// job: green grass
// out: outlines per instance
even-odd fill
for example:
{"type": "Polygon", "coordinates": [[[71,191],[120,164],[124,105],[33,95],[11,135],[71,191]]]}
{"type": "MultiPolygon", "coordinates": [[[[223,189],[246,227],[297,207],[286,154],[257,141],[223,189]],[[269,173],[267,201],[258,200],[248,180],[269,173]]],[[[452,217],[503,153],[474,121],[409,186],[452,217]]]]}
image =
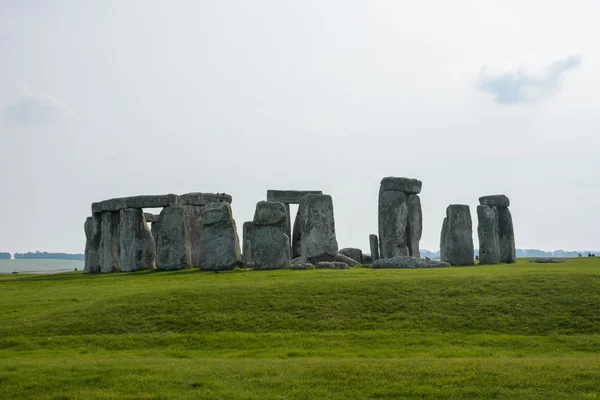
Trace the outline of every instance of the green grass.
{"type": "Polygon", "coordinates": [[[49,275],[0,275],[0,399],[199,399],[342,399],[361,398],[384,399],[447,398],[600,399],[600,259],[573,259],[564,264],[530,264],[524,261],[511,265],[414,270],[377,270],[354,268],[347,270],[199,272],[195,270],[86,276],[76,273],[49,275]]]}

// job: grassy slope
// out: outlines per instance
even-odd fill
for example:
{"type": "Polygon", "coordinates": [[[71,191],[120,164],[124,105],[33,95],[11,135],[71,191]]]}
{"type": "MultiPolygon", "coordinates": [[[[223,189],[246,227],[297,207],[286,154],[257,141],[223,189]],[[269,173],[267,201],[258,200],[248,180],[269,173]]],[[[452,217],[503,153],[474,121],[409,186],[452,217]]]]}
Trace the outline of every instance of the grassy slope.
{"type": "Polygon", "coordinates": [[[560,265],[526,264],[420,270],[384,270],[242,271],[214,274],[195,271],[158,272],[86,276],[74,273],[46,276],[0,275],[0,397],[53,399],[168,398],[517,398],[567,398],[600,399],[600,259],[576,259],[560,265]]]}

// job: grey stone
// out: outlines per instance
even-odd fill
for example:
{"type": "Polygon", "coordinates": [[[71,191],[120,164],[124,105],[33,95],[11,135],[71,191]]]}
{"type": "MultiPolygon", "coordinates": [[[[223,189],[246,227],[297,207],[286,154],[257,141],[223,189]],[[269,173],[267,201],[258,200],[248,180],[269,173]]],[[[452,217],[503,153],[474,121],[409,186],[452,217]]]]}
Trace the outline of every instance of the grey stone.
{"type": "Polygon", "coordinates": [[[335,261],[331,262],[325,261],[321,261],[316,264],[316,269],[347,269],[349,268],[347,264],[343,262],[335,261]]]}
{"type": "Polygon", "coordinates": [[[296,258],[301,256],[301,240],[300,231],[299,214],[300,216],[299,209],[296,214],[295,219],[293,226],[292,243],[292,258],[296,258]]]}
{"type": "MultiPolygon", "coordinates": [[[[236,225],[232,213],[231,207],[229,203],[212,203],[205,206],[200,237],[201,241],[200,251],[201,257],[200,268],[210,270],[226,270],[234,268],[242,263],[242,259],[236,225]]],[[[251,258],[254,260],[254,253],[251,258]]]]}
{"type": "Polygon", "coordinates": [[[409,256],[406,236],[408,219],[408,207],[406,201],[406,195],[402,192],[380,190],[379,197],[379,210],[378,214],[379,224],[379,232],[380,258],[392,258],[398,256],[409,256]]]}
{"type": "Polygon", "coordinates": [[[500,254],[500,262],[505,263],[512,263],[516,261],[516,253],[514,233],[512,217],[509,208],[498,208],[498,234],[500,254]]]}
{"type": "Polygon", "coordinates": [[[186,224],[186,219],[183,206],[171,206],[163,209],[160,214],[159,221],[159,230],[157,236],[156,253],[157,251],[157,268],[161,270],[173,270],[186,268],[191,266],[191,259],[189,233],[186,224]]]}
{"type": "Polygon", "coordinates": [[[409,255],[413,257],[420,258],[420,249],[419,247],[422,234],[422,211],[420,199],[418,195],[408,195],[406,200],[408,208],[407,221],[407,246],[409,251],[409,255]]]}
{"type": "Polygon", "coordinates": [[[496,264],[500,262],[500,250],[498,232],[498,209],[495,207],[484,205],[477,206],[478,224],[479,252],[479,264],[496,264]]]}
{"type": "Polygon", "coordinates": [[[338,253],[335,257],[335,261],[341,262],[349,266],[359,266],[361,263],[361,261],[356,261],[358,260],[349,257],[341,253],[338,253]]]}
{"type": "Polygon", "coordinates": [[[290,262],[291,265],[298,264],[310,263],[304,258],[302,257],[297,257],[293,259],[290,262]]]}
{"type": "Polygon", "coordinates": [[[289,239],[290,253],[291,256],[292,237],[291,222],[290,207],[289,203],[284,203],[286,216],[285,229],[286,227],[285,232],[289,239]]]}
{"type": "MultiPolygon", "coordinates": [[[[355,248],[344,248],[340,250],[339,249],[338,253],[348,257],[353,260],[356,260],[360,265],[363,261],[363,254],[361,249],[355,248]]],[[[355,264],[348,264],[351,265],[357,265],[355,264]]]]}
{"type": "Polygon", "coordinates": [[[332,261],[335,256],[338,252],[338,244],[336,239],[334,215],[332,198],[328,195],[323,195],[309,194],[304,196],[299,207],[299,212],[301,244],[301,255],[310,262],[315,263],[319,261],[332,261]]]}
{"type": "Polygon", "coordinates": [[[93,214],[92,216],[87,218],[84,226],[84,230],[86,235],[86,239],[84,265],[84,273],[100,273],[100,253],[101,231],[101,215],[97,214],[93,214]]]}
{"type": "Polygon", "coordinates": [[[254,230],[254,224],[251,220],[243,223],[243,244],[242,246],[243,264],[248,265],[252,263],[252,237],[254,230]]]}
{"type": "Polygon", "coordinates": [[[322,195],[322,191],[309,191],[287,190],[267,190],[267,201],[279,202],[289,204],[299,204],[304,196],[309,194],[313,194],[322,195]]]}
{"type": "Polygon", "coordinates": [[[157,221],[151,223],[151,233],[153,237],[155,244],[155,246],[158,242],[158,232],[160,231],[159,226],[159,221],[157,221]]]}
{"type": "Polygon", "coordinates": [[[308,263],[295,263],[297,264],[293,264],[291,267],[292,270],[309,270],[314,269],[316,268],[314,264],[308,263]]]}
{"type": "Polygon", "coordinates": [[[495,206],[499,208],[503,208],[511,206],[510,205],[510,201],[508,197],[504,195],[491,195],[487,196],[484,196],[479,198],[480,205],[495,206]]]}
{"type": "Polygon", "coordinates": [[[384,177],[381,182],[381,189],[384,191],[398,191],[402,192],[406,194],[417,194],[421,193],[422,183],[420,180],[408,178],[400,177],[384,177]]]}
{"type": "Polygon", "coordinates": [[[150,213],[144,213],[145,222],[150,223],[158,222],[159,219],[159,215],[150,213]]]}
{"type": "Polygon", "coordinates": [[[369,237],[370,248],[371,254],[371,260],[374,261],[378,260],[380,258],[379,255],[379,247],[378,236],[374,234],[370,234],[369,237]]]}
{"type": "Polygon", "coordinates": [[[372,263],[372,268],[426,268],[445,267],[449,267],[450,264],[443,262],[438,261],[415,258],[408,256],[399,256],[394,258],[384,259],[380,259],[372,263]]]}
{"type": "Polygon", "coordinates": [[[253,221],[256,226],[273,226],[271,225],[286,227],[286,208],[284,204],[279,202],[263,201],[259,201],[256,207],[253,221]]]}
{"type": "Polygon", "coordinates": [[[92,203],[92,213],[100,213],[109,211],[116,212],[126,208],[157,208],[166,207],[178,204],[178,196],[174,194],[166,194],[164,195],[145,195],[129,197],[115,198],[106,200],[99,202],[92,203]]]}
{"type": "Polygon", "coordinates": [[[452,265],[470,265],[474,264],[474,250],[472,228],[472,221],[469,206],[454,204],[448,206],[446,212],[446,217],[444,220],[441,234],[440,255],[441,262],[446,262],[452,265]]]}
{"type": "Polygon", "coordinates": [[[120,250],[120,261],[121,271],[126,272],[154,269],[156,268],[156,247],[150,231],[145,220],[144,215],[141,209],[124,209],[120,211],[120,232],[119,236],[120,250]]]}
{"type": "Polygon", "coordinates": [[[289,238],[285,233],[285,227],[281,226],[257,226],[255,223],[251,246],[252,261],[256,269],[264,270],[273,269],[282,269],[289,268],[291,260],[290,253],[289,238]]]}
{"type": "Polygon", "coordinates": [[[120,212],[102,212],[101,219],[101,237],[99,251],[100,273],[106,273],[120,271],[120,251],[119,238],[120,212]]]}
{"type": "Polygon", "coordinates": [[[179,205],[200,206],[204,206],[211,203],[219,203],[223,202],[232,203],[232,196],[228,194],[222,193],[209,193],[194,192],[190,193],[187,193],[179,196],[179,205]]]}
{"type": "Polygon", "coordinates": [[[196,267],[200,265],[201,258],[200,251],[200,235],[202,227],[202,219],[204,208],[203,206],[184,205],[183,208],[185,220],[185,226],[187,230],[187,235],[189,239],[190,258],[190,262],[192,266],[196,267]]]}
{"type": "Polygon", "coordinates": [[[537,258],[535,259],[530,259],[529,262],[536,263],[565,263],[565,260],[556,258],[537,258]]]}
{"type": "Polygon", "coordinates": [[[372,263],[373,261],[372,256],[368,254],[363,254],[363,258],[362,263],[364,265],[368,265],[372,263]]]}

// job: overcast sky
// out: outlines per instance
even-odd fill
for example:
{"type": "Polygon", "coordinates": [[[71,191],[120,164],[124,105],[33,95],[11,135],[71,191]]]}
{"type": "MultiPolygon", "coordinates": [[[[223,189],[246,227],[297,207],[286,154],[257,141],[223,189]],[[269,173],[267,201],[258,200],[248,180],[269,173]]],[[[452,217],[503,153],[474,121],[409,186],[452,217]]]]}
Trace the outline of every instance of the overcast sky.
{"type": "Polygon", "coordinates": [[[480,195],[503,193],[511,198],[517,248],[600,249],[600,50],[598,46],[600,3],[596,0],[406,1],[223,1],[46,1],[0,0],[0,252],[47,251],[83,252],[85,241],[83,226],[92,202],[125,195],[223,191],[233,196],[233,210],[240,233],[243,222],[252,218],[256,202],[265,199],[267,189],[315,189],[333,195],[339,247],[359,247],[368,252],[368,234],[377,232],[377,199],[380,180],[386,176],[403,176],[421,179],[424,226],[421,248],[437,250],[446,206],[453,203],[470,204],[476,245],[476,206],[480,195]]]}

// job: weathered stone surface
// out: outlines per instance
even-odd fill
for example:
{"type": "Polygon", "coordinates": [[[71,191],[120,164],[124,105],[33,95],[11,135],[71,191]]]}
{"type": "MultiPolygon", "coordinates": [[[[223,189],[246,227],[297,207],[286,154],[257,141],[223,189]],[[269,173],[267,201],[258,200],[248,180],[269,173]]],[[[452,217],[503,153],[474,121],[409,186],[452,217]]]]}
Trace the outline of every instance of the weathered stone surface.
{"type": "Polygon", "coordinates": [[[293,226],[292,241],[292,258],[296,258],[301,256],[301,243],[300,228],[299,217],[300,213],[298,208],[293,226]]]}
{"type": "Polygon", "coordinates": [[[157,221],[151,223],[151,233],[153,237],[155,244],[155,246],[158,242],[158,232],[160,231],[159,226],[159,221],[157,221]]]}
{"type": "Polygon", "coordinates": [[[402,192],[406,194],[417,194],[421,192],[422,184],[420,180],[408,178],[400,177],[384,177],[381,182],[381,189],[384,191],[398,191],[402,192]]]}
{"type": "Polygon", "coordinates": [[[309,263],[305,258],[301,257],[297,257],[293,259],[292,259],[290,263],[290,264],[294,265],[295,264],[300,264],[309,263]]]}
{"type": "Polygon", "coordinates": [[[512,263],[516,261],[516,253],[514,233],[512,217],[509,208],[498,208],[498,232],[500,255],[500,262],[505,263],[512,263]]]}
{"type": "Polygon", "coordinates": [[[474,264],[474,249],[472,233],[472,221],[469,206],[455,204],[447,206],[446,215],[443,224],[441,235],[440,254],[440,258],[442,262],[446,262],[452,265],[470,265],[474,264]]]}
{"type": "Polygon", "coordinates": [[[145,222],[150,223],[158,222],[159,219],[159,215],[150,213],[144,213],[145,222]]]}
{"type": "Polygon", "coordinates": [[[271,269],[282,269],[289,268],[291,260],[290,253],[289,238],[285,233],[285,226],[258,226],[255,224],[251,246],[252,261],[255,269],[260,269],[264,270],[271,269]]]}
{"type": "Polygon", "coordinates": [[[479,205],[477,208],[478,220],[479,255],[479,264],[496,264],[500,262],[500,250],[498,232],[498,212],[496,207],[484,205],[479,205]]]}
{"type": "Polygon", "coordinates": [[[308,263],[295,263],[297,264],[293,264],[291,267],[292,270],[309,270],[314,269],[316,268],[314,264],[308,263]]]}
{"type": "Polygon", "coordinates": [[[274,225],[279,226],[286,227],[286,208],[284,204],[279,202],[263,201],[259,201],[256,207],[253,221],[255,226],[259,226],[274,225]]]}
{"type": "Polygon", "coordinates": [[[347,269],[349,268],[347,264],[343,262],[335,261],[331,262],[325,261],[321,261],[323,262],[318,262],[316,265],[316,269],[347,269]]]}
{"type": "MultiPolygon", "coordinates": [[[[361,264],[361,261],[356,260],[341,253],[338,253],[335,257],[335,261],[341,262],[344,263],[349,266],[357,266],[361,264]]],[[[361,259],[362,261],[362,257],[361,255],[361,259]]]]}
{"type": "Polygon", "coordinates": [[[126,272],[154,269],[156,268],[156,247],[150,231],[145,220],[144,215],[141,209],[124,209],[120,211],[120,223],[119,227],[120,231],[119,237],[120,249],[120,261],[121,271],[126,272]]]}
{"type": "Polygon", "coordinates": [[[252,263],[252,237],[254,230],[254,224],[251,220],[243,223],[243,239],[242,252],[244,266],[252,263]]]}
{"type": "Polygon", "coordinates": [[[200,206],[204,206],[211,203],[219,203],[223,202],[232,203],[232,196],[228,194],[222,193],[209,193],[194,192],[190,193],[187,193],[179,196],[179,205],[200,206]]]}
{"type": "Polygon", "coordinates": [[[380,258],[379,253],[379,247],[378,236],[374,234],[370,234],[369,237],[370,248],[371,254],[371,260],[374,261],[378,260],[380,258]]]}
{"type": "Polygon", "coordinates": [[[420,199],[418,195],[408,195],[406,200],[408,208],[407,221],[407,246],[409,251],[409,255],[413,257],[420,258],[420,251],[419,247],[422,234],[422,211],[420,199]]]}
{"type": "Polygon", "coordinates": [[[308,194],[304,196],[299,207],[300,218],[301,255],[310,262],[315,263],[319,261],[326,261],[338,253],[338,244],[336,238],[333,205],[331,196],[327,195],[308,194]]]}
{"type": "MultiPolygon", "coordinates": [[[[355,248],[344,248],[338,251],[338,253],[339,253],[350,258],[350,259],[358,261],[359,265],[363,260],[363,253],[361,249],[355,248]]],[[[353,264],[348,264],[351,265],[353,264]]]]}
{"type": "Polygon", "coordinates": [[[174,194],[167,194],[165,195],[145,195],[129,197],[115,198],[106,200],[99,202],[92,203],[92,213],[99,213],[108,211],[117,212],[126,208],[157,208],[166,207],[178,204],[178,196],[174,194]]]}
{"type": "Polygon", "coordinates": [[[407,227],[408,207],[406,201],[406,195],[402,192],[380,190],[379,197],[379,211],[378,215],[379,223],[379,232],[380,258],[390,258],[398,256],[409,256],[406,237],[407,227]]]}
{"type": "Polygon", "coordinates": [[[189,238],[190,259],[191,265],[196,267],[200,265],[201,258],[200,251],[200,235],[202,227],[202,219],[204,207],[202,206],[197,206],[187,205],[183,206],[185,221],[185,225],[187,230],[187,234],[189,238]]]}
{"type": "Polygon", "coordinates": [[[491,195],[487,196],[484,196],[479,198],[480,205],[495,206],[499,208],[503,208],[511,206],[510,205],[510,201],[508,197],[504,195],[491,195]]]}
{"type": "Polygon", "coordinates": [[[372,268],[427,268],[444,267],[448,267],[451,265],[445,262],[444,262],[415,258],[408,256],[399,256],[394,258],[384,259],[380,259],[372,263],[372,268]]]}
{"type": "Polygon", "coordinates": [[[267,190],[267,201],[278,202],[290,204],[299,204],[304,196],[310,194],[323,195],[322,191],[309,191],[287,190],[267,190]]]}
{"type": "Polygon", "coordinates": [[[290,256],[292,253],[292,234],[290,209],[290,205],[288,203],[284,203],[286,216],[285,228],[285,232],[289,239],[290,252],[290,256]]]}
{"type": "Polygon", "coordinates": [[[373,262],[372,257],[371,255],[363,254],[363,257],[362,264],[367,265],[367,264],[371,264],[373,262]]]}
{"type": "Polygon", "coordinates": [[[120,212],[103,212],[101,216],[101,236],[99,252],[100,272],[104,273],[120,271],[120,255],[119,236],[120,212]]]}
{"type": "MultiPolygon", "coordinates": [[[[232,269],[236,266],[242,264],[242,259],[236,225],[232,213],[231,207],[229,203],[212,203],[205,206],[200,237],[201,243],[200,249],[201,259],[200,266],[202,269],[215,270],[223,270],[232,269]]],[[[254,260],[254,253],[251,258],[254,260]]]]}
{"type": "Polygon", "coordinates": [[[93,214],[92,216],[87,218],[84,225],[84,229],[86,236],[85,254],[84,263],[84,273],[100,273],[100,253],[101,231],[101,215],[97,214],[93,214]]]}
{"type": "Polygon", "coordinates": [[[163,209],[160,213],[156,247],[157,257],[157,268],[163,270],[171,270],[187,268],[191,266],[190,242],[188,230],[186,226],[186,220],[183,206],[171,206],[163,209]]]}
{"type": "Polygon", "coordinates": [[[565,260],[556,258],[537,258],[535,259],[530,259],[529,262],[536,263],[565,263],[565,260]]]}

